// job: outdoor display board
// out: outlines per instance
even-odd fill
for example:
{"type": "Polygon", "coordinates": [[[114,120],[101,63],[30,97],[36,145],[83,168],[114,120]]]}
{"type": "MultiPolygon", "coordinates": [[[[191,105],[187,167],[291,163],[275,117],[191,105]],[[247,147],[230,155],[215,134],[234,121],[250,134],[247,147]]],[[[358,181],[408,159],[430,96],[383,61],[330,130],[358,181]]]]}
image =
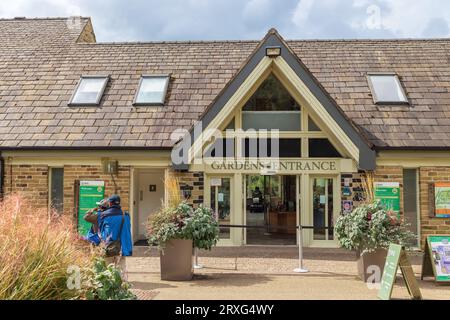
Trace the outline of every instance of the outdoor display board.
{"type": "Polygon", "coordinates": [[[87,222],[83,219],[84,214],[90,209],[96,207],[96,203],[105,197],[105,185],[104,181],[79,181],[77,195],[77,212],[78,230],[79,234],[85,235],[88,231],[91,226],[91,224],[87,222]]]}
{"type": "Polygon", "coordinates": [[[434,236],[428,236],[425,247],[425,253],[423,258],[422,271],[422,278],[429,276],[434,276],[436,283],[446,283],[450,284],[450,235],[436,235],[434,236]]]}
{"type": "Polygon", "coordinates": [[[400,187],[398,182],[374,182],[374,196],[375,200],[379,200],[383,204],[386,209],[391,210],[398,214],[400,213],[400,187]]]}
{"type": "Polygon", "coordinates": [[[384,300],[390,300],[397,273],[398,267],[400,267],[406,286],[410,295],[414,299],[422,299],[421,293],[411,265],[406,253],[406,252],[402,246],[395,244],[391,244],[389,247],[384,268],[379,291],[378,294],[378,298],[384,300]]]}
{"type": "Polygon", "coordinates": [[[450,217],[450,182],[436,182],[434,185],[434,192],[435,206],[434,204],[435,212],[435,217],[440,218],[446,218],[450,217]]]}

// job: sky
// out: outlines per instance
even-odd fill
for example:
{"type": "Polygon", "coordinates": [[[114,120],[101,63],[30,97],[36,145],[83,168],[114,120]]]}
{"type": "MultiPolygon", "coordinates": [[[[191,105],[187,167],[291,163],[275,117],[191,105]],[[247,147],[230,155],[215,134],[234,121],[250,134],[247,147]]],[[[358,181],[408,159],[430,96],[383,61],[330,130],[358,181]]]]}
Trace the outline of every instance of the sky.
{"type": "Polygon", "coordinates": [[[33,17],[50,17],[87,16],[91,17],[98,42],[127,41],[194,40],[245,40],[249,39],[260,40],[271,27],[275,27],[285,39],[337,39],[360,38],[415,38],[450,37],[450,0],[444,0],[127,0],[0,0],[0,18],[10,18],[18,16],[33,17]]]}

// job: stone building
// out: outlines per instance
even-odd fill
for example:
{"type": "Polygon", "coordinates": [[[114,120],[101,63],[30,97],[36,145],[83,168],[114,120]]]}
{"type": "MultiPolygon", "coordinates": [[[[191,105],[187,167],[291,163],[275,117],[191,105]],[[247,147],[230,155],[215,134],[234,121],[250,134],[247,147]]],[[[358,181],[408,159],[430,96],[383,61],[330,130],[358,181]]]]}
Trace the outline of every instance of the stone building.
{"type": "Polygon", "coordinates": [[[79,198],[80,182],[102,182],[105,194],[118,193],[132,218],[133,239],[145,238],[145,222],[166,198],[163,180],[169,176],[178,176],[182,193],[194,206],[203,203],[216,211],[221,225],[248,225],[256,228],[222,227],[221,245],[276,244],[296,244],[295,226],[299,224],[316,228],[304,230],[305,246],[337,246],[331,227],[338,216],[365,201],[364,182],[374,182],[376,195],[407,221],[422,243],[428,234],[450,234],[450,39],[286,41],[272,28],[261,41],[220,41],[121,43],[97,43],[90,18],[70,18],[26,19],[0,19],[0,128],[1,192],[3,196],[20,191],[38,207],[52,207],[64,214],[78,216],[80,208],[79,198]]]}

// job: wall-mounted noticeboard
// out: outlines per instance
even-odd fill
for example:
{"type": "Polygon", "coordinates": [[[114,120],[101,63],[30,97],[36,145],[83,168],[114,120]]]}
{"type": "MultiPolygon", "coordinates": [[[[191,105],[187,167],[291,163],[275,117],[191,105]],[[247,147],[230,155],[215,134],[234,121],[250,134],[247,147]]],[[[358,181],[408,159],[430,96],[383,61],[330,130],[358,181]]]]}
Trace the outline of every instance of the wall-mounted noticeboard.
{"type": "Polygon", "coordinates": [[[433,187],[434,195],[434,217],[439,218],[450,218],[450,182],[436,182],[433,187]]]}
{"type": "Polygon", "coordinates": [[[398,182],[374,182],[374,196],[375,200],[380,200],[381,203],[386,209],[391,210],[398,214],[400,213],[400,186],[398,182]]]}
{"type": "Polygon", "coordinates": [[[436,283],[443,283],[450,284],[450,235],[434,235],[432,236],[428,236],[426,241],[422,267],[422,279],[429,276],[434,277],[436,283]]]}
{"type": "Polygon", "coordinates": [[[83,219],[84,216],[87,211],[98,206],[95,204],[105,197],[105,181],[76,181],[76,186],[75,191],[77,220],[78,230],[79,234],[84,235],[90,230],[91,224],[83,219]]]}

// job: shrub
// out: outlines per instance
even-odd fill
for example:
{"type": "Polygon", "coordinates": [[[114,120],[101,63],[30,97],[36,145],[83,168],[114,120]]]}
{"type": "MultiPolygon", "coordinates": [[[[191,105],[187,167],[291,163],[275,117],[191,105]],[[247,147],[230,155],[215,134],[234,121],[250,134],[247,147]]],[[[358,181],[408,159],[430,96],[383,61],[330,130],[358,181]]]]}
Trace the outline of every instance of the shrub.
{"type": "Polygon", "coordinates": [[[81,240],[77,233],[72,217],[61,215],[46,209],[35,209],[32,204],[20,195],[12,195],[5,198],[0,204],[0,300],[12,299],[17,300],[44,300],[83,299],[131,299],[135,296],[128,291],[128,284],[122,282],[120,271],[114,265],[106,266],[103,258],[95,258],[96,251],[85,241],[81,240]],[[79,287],[67,285],[76,283],[72,277],[79,277],[79,287]],[[78,274],[70,271],[79,270],[78,274]]]}
{"type": "Polygon", "coordinates": [[[192,239],[195,247],[203,249],[210,249],[218,242],[219,230],[218,223],[214,217],[211,210],[201,206],[195,210],[185,202],[181,202],[175,207],[170,207],[164,208],[150,217],[147,226],[147,232],[150,245],[158,245],[161,250],[163,250],[167,242],[173,239],[192,239]]]}
{"type": "Polygon", "coordinates": [[[91,269],[86,273],[88,278],[84,283],[84,296],[89,300],[135,300],[136,296],[130,291],[130,287],[128,283],[123,281],[122,279],[120,270],[112,264],[106,265],[104,258],[96,258],[91,269]]]}
{"type": "Polygon", "coordinates": [[[192,216],[187,219],[185,228],[187,233],[191,235],[194,243],[194,247],[201,249],[211,250],[212,247],[217,244],[219,237],[219,225],[211,209],[200,206],[194,211],[192,216]]]}
{"type": "Polygon", "coordinates": [[[0,299],[71,299],[80,296],[78,291],[67,288],[67,267],[75,265],[81,268],[85,268],[89,265],[91,257],[89,246],[79,240],[70,217],[60,216],[53,212],[49,213],[47,209],[34,209],[32,204],[19,195],[7,196],[0,206],[0,299]]]}
{"type": "Polygon", "coordinates": [[[409,246],[412,240],[416,238],[414,234],[406,229],[407,225],[403,223],[399,220],[394,212],[387,210],[381,205],[379,201],[373,203],[362,205],[354,209],[351,213],[342,215],[337,220],[335,226],[335,232],[341,246],[350,250],[357,250],[361,252],[366,251],[372,251],[378,248],[388,248],[391,243],[395,243],[405,246],[409,246]]]}

